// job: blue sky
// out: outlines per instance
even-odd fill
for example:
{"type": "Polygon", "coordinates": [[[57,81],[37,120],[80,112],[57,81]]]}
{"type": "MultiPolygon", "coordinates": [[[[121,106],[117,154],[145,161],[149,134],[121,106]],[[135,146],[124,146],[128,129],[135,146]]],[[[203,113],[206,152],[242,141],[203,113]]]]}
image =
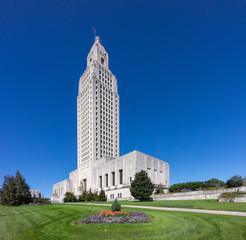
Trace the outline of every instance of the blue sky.
{"type": "Polygon", "coordinates": [[[23,174],[32,189],[38,189],[47,197],[51,196],[53,184],[67,178],[70,171],[76,169],[76,101],[79,79],[86,67],[86,58],[93,43],[93,26],[95,27],[109,56],[110,70],[117,76],[120,98],[120,154],[123,155],[135,149],[168,162],[170,166],[170,184],[189,181],[203,181],[215,177],[225,181],[235,174],[246,176],[246,59],[246,1],[180,1],[51,1],[9,1],[2,0],[0,5],[0,173],[0,185],[5,174],[15,174],[17,168],[23,174]]]}

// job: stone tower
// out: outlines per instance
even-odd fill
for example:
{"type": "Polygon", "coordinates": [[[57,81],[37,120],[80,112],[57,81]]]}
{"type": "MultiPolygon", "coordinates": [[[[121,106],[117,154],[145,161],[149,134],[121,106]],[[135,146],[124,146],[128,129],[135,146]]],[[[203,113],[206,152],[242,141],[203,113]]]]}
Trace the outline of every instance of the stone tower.
{"type": "Polygon", "coordinates": [[[118,93],[117,80],[116,78],[109,69],[109,60],[108,55],[101,43],[100,37],[96,37],[93,45],[87,57],[87,68],[80,78],[78,95],[77,100],[77,163],[78,169],[84,169],[91,166],[91,164],[104,156],[114,157],[114,158],[119,156],[119,97],[118,93]]]}
{"type": "Polygon", "coordinates": [[[107,53],[102,45],[99,37],[96,37],[93,45],[87,57],[87,66],[85,71],[79,81],[79,87],[77,101],[77,169],[69,173],[69,178],[54,184],[52,201],[57,201],[62,202],[66,192],[71,192],[77,196],[81,195],[83,191],[91,189],[92,192],[99,192],[104,190],[108,199],[132,199],[130,192],[130,185],[136,173],[142,170],[146,171],[154,184],[156,186],[160,184],[167,190],[169,186],[169,167],[168,163],[140,152],[136,151],[131,152],[119,157],[119,98],[116,78],[109,69],[109,58],[107,53]]]}

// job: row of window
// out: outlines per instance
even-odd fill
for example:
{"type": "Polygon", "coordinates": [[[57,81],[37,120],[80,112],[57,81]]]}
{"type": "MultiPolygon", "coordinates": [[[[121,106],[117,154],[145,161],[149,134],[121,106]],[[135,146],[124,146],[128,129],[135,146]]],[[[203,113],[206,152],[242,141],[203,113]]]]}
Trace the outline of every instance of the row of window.
{"type": "MultiPolygon", "coordinates": [[[[123,169],[119,170],[119,184],[123,184],[123,170],[121,170],[123,169]]],[[[115,172],[111,172],[111,185],[114,186],[115,186],[115,172]]],[[[109,186],[108,175],[109,174],[105,174],[105,187],[108,187],[109,186]]],[[[102,176],[99,176],[99,188],[102,188],[103,187],[103,183],[102,176]]]]}
{"type": "MultiPolygon", "coordinates": [[[[117,196],[118,200],[119,199],[123,197],[122,193],[118,193],[117,196]]],[[[110,199],[114,199],[114,194],[110,194],[110,199]]]]}

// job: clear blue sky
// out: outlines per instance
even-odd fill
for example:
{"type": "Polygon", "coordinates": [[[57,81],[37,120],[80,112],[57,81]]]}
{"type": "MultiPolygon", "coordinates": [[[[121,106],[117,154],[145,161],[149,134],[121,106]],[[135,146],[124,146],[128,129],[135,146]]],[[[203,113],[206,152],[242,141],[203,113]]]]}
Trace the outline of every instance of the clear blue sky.
{"type": "Polygon", "coordinates": [[[93,26],[95,27],[109,56],[111,71],[117,76],[120,98],[120,155],[137,150],[166,161],[170,164],[170,184],[189,181],[203,181],[215,177],[225,181],[235,174],[246,176],[246,14],[246,1],[199,1],[195,0],[189,1],[166,1],[96,1],[21,1],[1,0],[0,7],[0,179],[0,185],[5,174],[14,174],[18,168],[24,176],[32,189],[38,189],[47,197],[51,196],[53,183],[69,178],[69,172],[76,169],[76,101],[79,79],[86,67],[86,58],[93,43],[93,26]]]}

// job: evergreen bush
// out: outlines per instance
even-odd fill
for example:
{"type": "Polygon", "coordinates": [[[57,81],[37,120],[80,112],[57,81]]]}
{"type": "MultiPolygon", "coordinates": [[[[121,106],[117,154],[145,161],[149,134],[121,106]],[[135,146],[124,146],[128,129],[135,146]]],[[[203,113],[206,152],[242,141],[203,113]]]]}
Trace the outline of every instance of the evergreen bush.
{"type": "Polygon", "coordinates": [[[119,211],[121,210],[121,204],[116,200],[118,199],[115,199],[111,207],[112,212],[119,211]]]}
{"type": "Polygon", "coordinates": [[[86,201],[87,192],[85,190],[84,192],[83,190],[82,195],[80,195],[78,201],[82,202],[86,201]]]}
{"type": "Polygon", "coordinates": [[[91,189],[89,189],[88,193],[86,195],[86,201],[93,201],[94,199],[94,195],[91,191],[91,189]]]}
{"type": "Polygon", "coordinates": [[[98,201],[99,197],[97,193],[95,192],[93,195],[93,201],[98,201]]]}
{"type": "Polygon", "coordinates": [[[98,198],[98,201],[107,201],[107,198],[104,191],[103,192],[102,188],[98,198]]]}
{"type": "Polygon", "coordinates": [[[156,187],[155,191],[155,195],[156,194],[164,193],[164,189],[162,184],[160,184],[156,187]]]}
{"type": "Polygon", "coordinates": [[[65,195],[64,202],[76,202],[76,198],[73,193],[69,192],[66,192],[65,195]]]}

